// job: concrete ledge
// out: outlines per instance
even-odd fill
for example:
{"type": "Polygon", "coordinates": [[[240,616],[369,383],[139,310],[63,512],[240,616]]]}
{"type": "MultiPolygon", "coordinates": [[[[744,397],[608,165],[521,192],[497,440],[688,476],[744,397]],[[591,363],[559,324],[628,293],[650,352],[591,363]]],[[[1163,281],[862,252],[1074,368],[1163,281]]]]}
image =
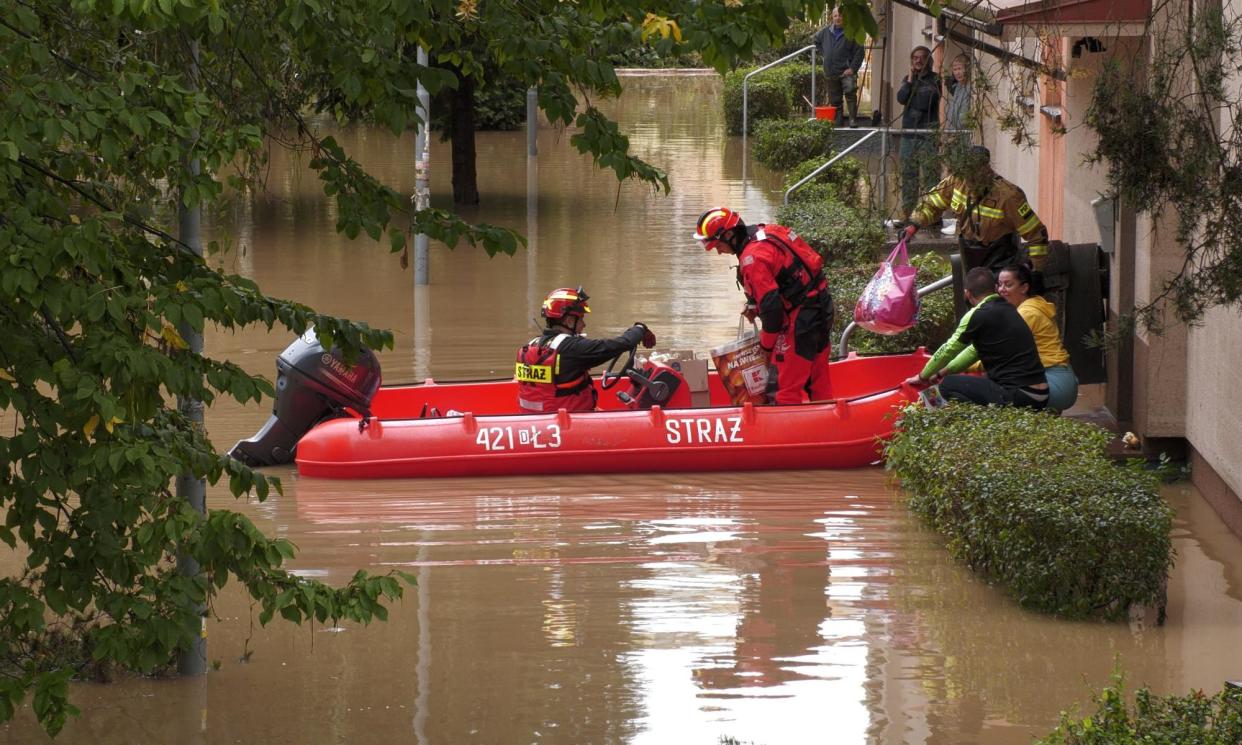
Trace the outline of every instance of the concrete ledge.
{"type": "Polygon", "coordinates": [[[1242,499],[1229,486],[1201,454],[1191,445],[1190,450],[1191,482],[1198,490],[1205,500],[1210,504],[1232,533],[1242,538],[1242,499]]]}

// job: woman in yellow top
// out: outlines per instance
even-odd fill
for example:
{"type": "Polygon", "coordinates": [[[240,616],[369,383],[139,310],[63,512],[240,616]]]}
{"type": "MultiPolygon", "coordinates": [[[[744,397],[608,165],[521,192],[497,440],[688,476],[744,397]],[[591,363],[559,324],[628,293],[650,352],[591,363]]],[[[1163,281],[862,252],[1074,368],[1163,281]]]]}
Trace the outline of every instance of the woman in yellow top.
{"type": "Polygon", "coordinates": [[[1055,316],[1057,307],[1040,296],[1031,294],[1032,275],[1027,265],[1008,265],[999,272],[997,293],[1015,307],[1033,333],[1049,387],[1049,399],[1047,408],[1063,412],[1074,404],[1077,398],[1078,382],[1070,366],[1070,357],[1062,342],[1055,316]]]}
{"type": "MultiPolygon", "coordinates": [[[[1049,389],[1047,409],[1059,412],[1066,410],[1076,402],[1078,382],[1070,366],[1070,357],[1062,342],[1055,319],[1056,307],[1041,296],[1031,294],[1032,271],[1024,264],[1006,265],[999,274],[996,293],[1017,308],[1019,314],[1032,331],[1049,389]]],[[[970,372],[979,372],[983,369],[973,346],[968,346],[948,365],[953,369],[966,369],[970,372]]]]}

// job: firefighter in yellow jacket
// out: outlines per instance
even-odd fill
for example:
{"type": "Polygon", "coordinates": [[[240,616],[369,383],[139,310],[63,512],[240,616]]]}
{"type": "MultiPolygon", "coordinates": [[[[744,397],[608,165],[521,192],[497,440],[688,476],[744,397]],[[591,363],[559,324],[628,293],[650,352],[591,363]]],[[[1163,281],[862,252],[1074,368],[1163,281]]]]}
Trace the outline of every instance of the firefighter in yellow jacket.
{"type": "Polygon", "coordinates": [[[979,265],[996,271],[1007,265],[1021,262],[1028,257],[1034,271],[1042,271],[1047,256],[1049,239],[1047,229],[1031,207],[1022,189],[995,173],[991,167],[989,150],[977,145],[966,149],[952,173],[929,192],[910,215],[906,232],[907,238],[912,237],[919,227],[937,222],[945,208],[951,209],[957,218],[958,231],[963,273],[979,265]],[[1023,256],[1019,238],[1026,243],[1027,256],[1023,256]]]}

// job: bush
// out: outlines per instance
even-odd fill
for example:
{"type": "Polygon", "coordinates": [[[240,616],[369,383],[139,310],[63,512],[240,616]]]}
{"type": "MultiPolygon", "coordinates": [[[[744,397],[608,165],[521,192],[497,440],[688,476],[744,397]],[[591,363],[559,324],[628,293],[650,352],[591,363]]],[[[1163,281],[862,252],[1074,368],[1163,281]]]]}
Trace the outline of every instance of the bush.
{"type": "Polygon", "coordinates": [[[1084,719],[1063,712],[1060,725],[1045,739],[1037,741],[1037,745],[1145,745],[1149,743],[1195,743],[1199,745],[1235,745],[1242,742],[1242,692],[1226,689],[1212,696],[1206,696],[1200,691],[1184,696],[1159,697],[1145,687],[1137,691],[1133,709],[1127,706],[1122,677],[1115,673],[1112,686],[1106,687],[1093,698],[1098,707],[1095,714],[1084,719]]]}
{"type": "Polygon", "coordinates": [[[657,42],[648,42],[636,41],[629,45],[612,52],[608,56],[609,62],[616,68],[643,68],[650,69],[673,68],[701,68],[705,66],[700,55],[696,52],[685,53],[673,51],[671,40],[661,40],[657,42]]]}
{"type": "Polygon", "coordinates": [[[1172,512],[1157,491],[1157,477],[1139,466],[1115,466],[1103,453],[1110,434],[1091,425],[1021,408],[955,404],[936,410],[908,406],[895,436],[886,447],[887,466],[895,471],[909,494],[910,507],[946,538],[949,552],[987,580],[1001,586],[1024,607],[1073,618],[1099,617],[1110,619],[1124,618],[1131,605],[1161,603],[1173,553],[1170,535],[1172,512]]]}
{"type": "MultiPolygon", "coordinates": [[[[856,328],[850,337],[849,350],[864,354],[892,354],[910,351],[922,346],[932,352],[950,336],[955,326],[954,303],[951,289],[947,288],[922,297],[918,322],[910,330],[894,335],[883,335],[856,328]]],[[[836,309],[833,326],[833,339],[837,340],[844,329],[853,319],[853,310],[858,298],[878,267],[878,259],[870,264],[840,268],[830,273],[829,279],[836,309]]],[[[922,287],[947,275],[950,270],[949,261],[932,253],[926,253],[911,257],[911,263],[918,267],[917,285],[922,287]]]]}
{"type": "MultiPolygon", "coordinates": [[[[748,89],[749,93],[748,109],[751,133],[755,132],[757,121],[768,119],[787,119],[796,112],[807,110],[802,97],[810,94],[810,64],[787,63],[765,71],[751,78],[748,89]]],[[[738,68],[726,74],[724,79],[723,108],[726,126],[730,134],[741,134],[742,128],[743,88],[744,77],[756,67],[738,68]]],[[[821,69],[817,74],[817,85],[822,87],[826,83],[821,69]]]]}
{"type": "MultiPolygon", "coordinates": [[[[512,131],[524,127],[526,122],[526,86],[520,82],[496,73],[493,78],[476,88],[474,98],[475,131],[512,131]]],[[[442,139],[449,139],[452,130],[448,125],[450,106],[448,97],[451,92],[446,89],[434,99],[432,107],[431,129],[442,133],[442,139]]]]}
{"type": "Polygon", "coordinates": [[[797,233],[822,255],[829,269],[874,263],[885,241],[885,235],[878,220],[859,210],[837,201],[814,201],[804,200],[784,205],[777,210],[774,221],[797,233]]]}
{"type": "MultiPolygon", "coordinates": [[[[834,195],[836,200],[855,207],[861,205],[863,181],[866,172],[862,163],[853,157],[846,157],[836,162],[832,167],[825,171],[790,195],[790,201],[804,201],[817,200],[834,195]]],[[[831,156],[815,156],[798,164],[787,173],[782,190],[787,190],[793,185],[827,162],[831,156]]]]}
{"type": "Polygon", "coordinates": [[[786,120],[768,119],[756,123],[754,130],[755,137],[753,151],[756,161],[774,170],[786,171],[811,158],[826,158],[832,151],[833,137],[832,123],[826,120],[786,120]]]}
{"type": "MultiPolygon", "coordinates": [[[[790,21],[785,30],[783,41],[774,47],[762,51],[756,50],[752,60],[758,65],[769,63],[794,52],[812,43],[812,39],[821,26],[817,21],[808,21],[804,19],[790,21]]],[[[817,50],[816,62],[822,71],[823,58],[817,50]]],[[[809,67],[809,52],[805,59],[809,67]]]]}
{"type": "Polygon", "coordinates": [[[477,131],[512,131],[524,127],[526,123],[526,108],[527,86],[508,77],[500,80],[493,80],[476,90],[474,105],[477,131]]]}

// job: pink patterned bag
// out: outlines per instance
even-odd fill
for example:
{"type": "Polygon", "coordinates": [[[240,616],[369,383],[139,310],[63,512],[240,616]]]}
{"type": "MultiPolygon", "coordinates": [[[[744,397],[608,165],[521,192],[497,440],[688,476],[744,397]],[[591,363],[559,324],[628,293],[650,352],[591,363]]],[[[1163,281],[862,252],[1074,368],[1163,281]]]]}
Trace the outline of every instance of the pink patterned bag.
{"type": "Polygon", "coordinates": [[[857,302],[854,311],[854,320],[859,326],[878,334],[893,335],[909,329],[917,323],[920,304],[916,284],[917,268],[910,264],[907,253],[906,242],[903,237],[864,289],[857,302]]]}

